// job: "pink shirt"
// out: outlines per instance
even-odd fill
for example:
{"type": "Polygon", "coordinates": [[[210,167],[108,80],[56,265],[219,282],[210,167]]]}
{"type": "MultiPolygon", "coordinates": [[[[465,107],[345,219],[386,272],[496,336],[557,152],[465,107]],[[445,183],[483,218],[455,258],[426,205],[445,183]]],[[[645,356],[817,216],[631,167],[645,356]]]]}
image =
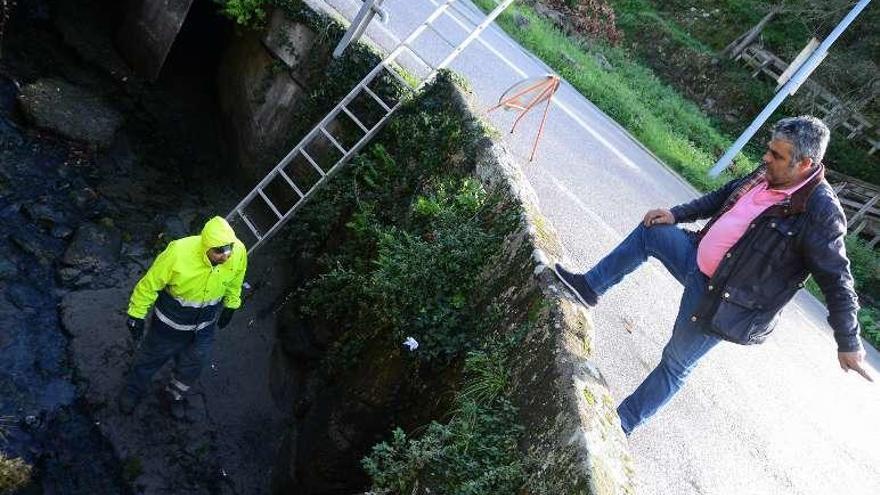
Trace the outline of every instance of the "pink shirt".
{"type": "Polygon", "coordinates": [[[697,254],[697,263],[700,271],[708,277],[713,276],[722,259],[729,250],[743,235],[753,220],[770,207],[786,199],[818,173],[818,168],[813,174],[797,185],[783,190],[770,189],[766,180],[759,183],[747,192],[725,213],[715,222],[699,243],[697,254]]]}

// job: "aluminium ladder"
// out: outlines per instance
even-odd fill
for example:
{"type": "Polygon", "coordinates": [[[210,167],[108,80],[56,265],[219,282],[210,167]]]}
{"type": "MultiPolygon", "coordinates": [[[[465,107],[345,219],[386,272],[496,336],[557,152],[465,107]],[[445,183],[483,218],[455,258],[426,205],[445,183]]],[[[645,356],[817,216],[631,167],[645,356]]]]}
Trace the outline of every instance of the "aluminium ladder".
{"type": "MultiPolygon", "coordinates": [[[[397,102],[387,102],[369,85],[387,72],[412,95],[434,79],[439,71],[447,66],[503,12],[514,0],[503,0],[478,24],[468,22],[472,29],[448,10],[456,0],[447,0],[434,10],[432,14],[361,80],[239,203],[226,217],[230,224],[237,225],[243,223],[256,242],[249,242],[249,254],[275,234],[307,200],[365,146],[402,104],[404,98],[397,98],[397,102]],[[414,43],[426,30],[430,30],[446,44],[453,48],[436,66],[413,48],[414,43]],[[418,83],[414,89],[396,70],[393,65],[403,53],[411,54],[418,63],[428,68],[428,75],[416,78],[418,83]],[[353,123],[362,135],[354,144],[347,148],[340,137],[331,132],[334,121],[343,114],[353,123]],[[381,116],[375,123],[365,123],[366,118],[358,118],[349,106],[362,96],[378,105],[381,116]],[[434,26],[434,22],[445,15],[469,32],[459,44],[451,41],[434,26]],[[327,167],[322,166],[318,158],[309,153],[309,147],[320,139],[327,142],[327,148],[341,155],[327,167]],[[316,180],[310,184],[298,174],[285,169],[295,160],[305,166],[316,180]],[[291,196],[285,200],[279,191],[291,196]]],[[[451,9],[469,21],[468,17],[453,7],[451,9]]]]}

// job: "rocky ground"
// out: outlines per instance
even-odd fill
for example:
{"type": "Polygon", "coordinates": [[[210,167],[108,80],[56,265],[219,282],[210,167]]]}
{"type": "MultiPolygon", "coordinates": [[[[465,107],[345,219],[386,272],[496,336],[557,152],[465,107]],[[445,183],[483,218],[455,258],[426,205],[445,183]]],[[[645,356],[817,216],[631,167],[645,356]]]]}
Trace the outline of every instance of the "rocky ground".
{"type": "Polygon", "coordinates": [[[0,70],[0,345],[0,416],[4,417],[0,448],[8,457],[21,457],[35,466],[35,480],[22,493],[263,493],[267,490],[282,414],[274,408],[268,393],[268,358],[273,338],[274,318],[285,270],[273,269],[271,257],[253,260],[247,279],[256,287],[230,327],[218,334],[213,363],[196,388],[185,421],[172,421],[151,395],[130,418],[118,415],[114,401],[134,349],[123,325],[128,296],[134,283],[168,240],[197,232],[206,218],[226,212],[235,200],[215,119],[210,74],[183,49],[169,56],[168,71],[153,85],[128,72],[113,48],[114,1],[19,1],[5,35],[0,70]]]}

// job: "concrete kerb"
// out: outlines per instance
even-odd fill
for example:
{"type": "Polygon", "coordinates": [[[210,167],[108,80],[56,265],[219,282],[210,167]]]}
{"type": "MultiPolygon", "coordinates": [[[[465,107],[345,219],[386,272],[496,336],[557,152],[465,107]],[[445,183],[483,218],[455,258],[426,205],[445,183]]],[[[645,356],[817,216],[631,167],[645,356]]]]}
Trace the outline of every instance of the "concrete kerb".
{"type": "MultiPolygon", "coordinates": [[[[634,471],[627,441],[624,435],[606,382],[591,358],[595,328],[589,312],[558,281],[549,267],[552,261],[561,259],[564,251],[555,230],[541,215],[536,194],[510,153],[500,143],[494,142],[477,161],[476,175],[487,190],[506,190],[522,210],[520,231],[508,243],[510,263],[504,269],[522,269],[530,272],[528,285],[542,296],[546,311],[527,337],[512,367],[514,401],[520,409],[520,420],[526,431],[520,445],[530,466],[528,485],[530,493],[628,494],[634,492],[634,471]],[[514,252],[529,252],[528,260],[517,258],[514,252]]],[[[466,94],[460,88],[456,93],[461,104],[476,119],[479,114],[466,94]]],[[[516,288],[526,292],[530,288],[516,288]]]]}

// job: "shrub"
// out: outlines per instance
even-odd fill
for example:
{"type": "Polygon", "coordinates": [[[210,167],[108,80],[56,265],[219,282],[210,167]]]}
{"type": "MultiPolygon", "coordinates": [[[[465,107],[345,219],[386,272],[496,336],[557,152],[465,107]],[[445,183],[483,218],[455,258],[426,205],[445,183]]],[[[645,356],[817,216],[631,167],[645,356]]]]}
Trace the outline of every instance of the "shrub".
{"type": "Polygon", "coordinates": [[[30,482],[31,477],[32,467],[20,458],[8,458],[0,451],[0,493],[9,493],[22,488],[30,482]]]}
{"type": "Polygon", "coordinates": [[[472,353],[464,366],[469,376],[463,389],[480,392],[459,395],[457,408],[451,420],[446,424],[432,422],[420,438],[410,438],[400,429],[394,430],[390,441],[378,444],[362,462],[365,470],[373,479],[373,490],[378,492],[413,493],[419,485],[428,488],[433,492],[468,495],[505,494],[518,493],[524,481],[524,469],[518,452],[517,441],[522,429],[516,422],[516,410],[505,396],[495,394],[505,390],[507,383],[503,350],[492,354],[472,353]]]}
{"type": "Polygon", "coordinates": [[[221,5],[221,12],[225,15],[236,21],[238,24],[248,26],[259,26],[265,19],[266,12],[265,7],[266,0],[215,0],[215,2],[221,5]]]}

